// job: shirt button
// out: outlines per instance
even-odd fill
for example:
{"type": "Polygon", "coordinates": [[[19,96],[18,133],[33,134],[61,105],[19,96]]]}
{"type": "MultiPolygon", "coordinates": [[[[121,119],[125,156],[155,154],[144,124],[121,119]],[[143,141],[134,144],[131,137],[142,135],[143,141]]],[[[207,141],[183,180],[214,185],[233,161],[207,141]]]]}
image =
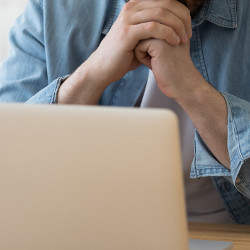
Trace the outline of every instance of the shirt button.
{"type": "Polygon", "coordinates": [[[241,178],[239,177],[237,177],[235,181],[236,186],[237,185],[241,184],[241,178]]]}

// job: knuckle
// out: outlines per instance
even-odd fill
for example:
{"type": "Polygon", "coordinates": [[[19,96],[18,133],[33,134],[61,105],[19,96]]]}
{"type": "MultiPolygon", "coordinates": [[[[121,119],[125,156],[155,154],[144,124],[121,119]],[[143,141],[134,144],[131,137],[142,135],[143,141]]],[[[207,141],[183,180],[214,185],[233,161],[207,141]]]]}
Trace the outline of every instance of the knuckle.
{"type": "Polygon", "coordinates": [[[145,25],[145,29],[149,31],[150,32],[154,31],[155,30],[157,25],[156,22],[151,21],[151,22],[146,23],[145,25]]]}
{"type": "Polygon", "coordinates": [[[132,9],[133,9],[136,3],[137,2],[128,2],[123,6],[122,11],[123,12],[128,12],[132,9]]]}
{"type": "Polygon", "coordinates": [[[161,8],[157,8],[156,10],[155,8],[155,12],[154,15],[158,17],[163,17],[165,15],[165,11],[161,8]]]}
{"type": "Polygon", "coordinates": [[[168,4],[172,3],[172,0],[165,0],[166,4],[168,4]]]}
{"type": "Polygon", "coordinates": [[[125,14],[126,13],[130,10],[129,3],[125,4],[121,11],[121,14],[125,14]]]}

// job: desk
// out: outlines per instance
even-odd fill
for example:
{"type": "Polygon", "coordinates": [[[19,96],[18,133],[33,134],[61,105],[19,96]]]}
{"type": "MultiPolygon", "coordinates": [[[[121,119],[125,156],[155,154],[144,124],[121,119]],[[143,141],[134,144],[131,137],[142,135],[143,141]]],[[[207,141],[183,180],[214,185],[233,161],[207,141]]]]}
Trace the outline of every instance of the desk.
{"type": "Polygon", "coordinates": [[[192,239],[210,240],[227,241],[233,242],[234,246],[233,250],[250,250],[250,226],[246,225],[228,225],[218,224],[196,223],[190,223],[188,224],[189,230],[189,238],[192,239]]]}

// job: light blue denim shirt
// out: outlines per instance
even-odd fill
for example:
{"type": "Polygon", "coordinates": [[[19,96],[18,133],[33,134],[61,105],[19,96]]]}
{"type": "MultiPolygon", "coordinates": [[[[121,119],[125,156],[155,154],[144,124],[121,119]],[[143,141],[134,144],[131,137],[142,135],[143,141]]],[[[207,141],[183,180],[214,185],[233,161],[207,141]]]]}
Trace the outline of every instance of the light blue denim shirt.
{"type": "MultiPolygon", "coordinates": [[[[231,162],[231,172],[223,167],[214,157],[196,132],[195,139],[195,155],[191,170],[191,177],[198,178],[204,176],[212,176],[219,194],[232,218],[236,223],[245,224],[250,224],[250,159],[250,107],[250,0],[206,0],[202,10],[193,18],[193,36],[191,40],[191,56],[194,64],[207,81],[222,93],[226,100],[228,109],[228,146],[231,162]]],[[[56,102],[57,91],[62,81],[90,56],[108,32],[119,14],[124,4],[124,0],[83,0],[79,1],[71,0],[31,0],[25,11],[17,20],[10,33],[11,47],[8,58],[0,67],[0,102],[19,102],[51,104],[56,102]]],[[[110,85],[103,94],[99,102],[99,105],[134,106],[146,84],[148,76],[148,70],[144,65],[136,70],[130,72],[121,80],[110,85]]]]}

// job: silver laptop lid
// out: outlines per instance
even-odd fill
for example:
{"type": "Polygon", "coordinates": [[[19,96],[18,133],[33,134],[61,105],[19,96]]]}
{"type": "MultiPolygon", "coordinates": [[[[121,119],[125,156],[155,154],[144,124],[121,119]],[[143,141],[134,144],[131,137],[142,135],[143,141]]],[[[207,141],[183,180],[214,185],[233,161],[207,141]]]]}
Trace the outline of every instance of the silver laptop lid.
{"type": "Polygon", "coordinates": [[[26,250],[31,249],[89,249],[102,250],[183,249],[187,249],[187,232],[177,119],[173,113],[165,110],[141,110],[118,108],[52,106],[38,106],[15,104],[0,104],[1,125],[0,134],[0,202],[1,206],[0,221],[0,249],[26,250]]]}

